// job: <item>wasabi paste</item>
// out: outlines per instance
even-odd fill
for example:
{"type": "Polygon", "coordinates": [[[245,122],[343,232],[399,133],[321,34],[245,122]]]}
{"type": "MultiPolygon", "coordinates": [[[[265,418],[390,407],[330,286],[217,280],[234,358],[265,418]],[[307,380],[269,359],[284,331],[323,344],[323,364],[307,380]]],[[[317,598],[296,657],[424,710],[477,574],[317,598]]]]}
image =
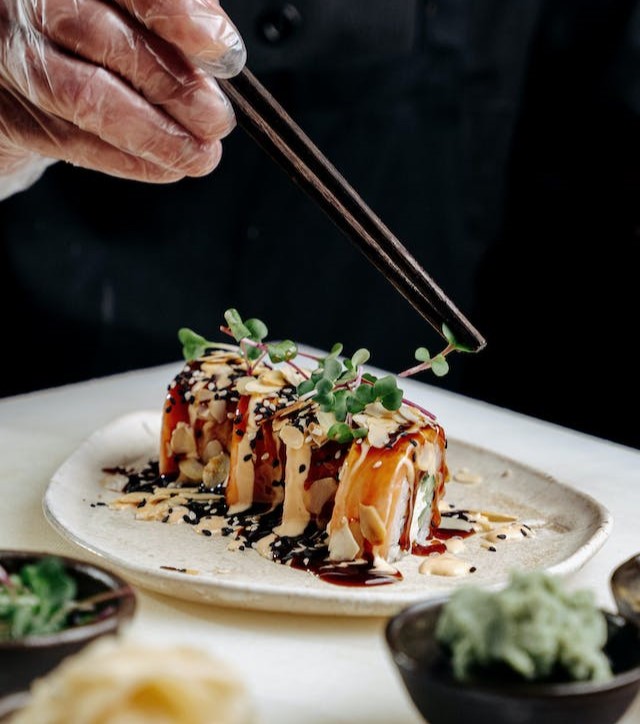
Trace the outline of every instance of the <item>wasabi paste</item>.
{"type": "Polygon", "coordinates": [[[496,593],[473,587],[459,589],[444,607],[437,624],[436,637],[451,653],[453,672],[456,679],[465,681],[489,667],[506,665],[527,680],[543,680],[560,676],[568,680],[583,680],[602,681],[611,678],[612,674],[608,660],[602,649],[607,641],[607,624],[604,615],[597,609],[591,591],[565,591],[557,579],[540,572],[513,574],[507,588],[496,593]]]}

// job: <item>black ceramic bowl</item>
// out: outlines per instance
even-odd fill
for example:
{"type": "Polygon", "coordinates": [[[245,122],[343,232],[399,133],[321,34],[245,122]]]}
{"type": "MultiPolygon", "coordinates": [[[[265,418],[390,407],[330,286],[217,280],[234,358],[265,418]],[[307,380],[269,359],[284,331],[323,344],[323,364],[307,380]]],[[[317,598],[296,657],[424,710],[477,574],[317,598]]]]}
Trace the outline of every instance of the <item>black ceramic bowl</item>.
{"type": "MultiPolygon", "coordinates": [[[[50,671],[65,657],[78,651],[91,641],[103,635],[115,633],[119,627],[130,620],[135,610],[136,602],[133,590],[123,579],[96,566],[74,559],[57,556],[78,584],[77,600],[81,600],[104,592],[121,590],[123,594],[119,598],[104,604],[99,619],[92,622],[67,628],[57,633],[40,636],[30,636],[14,641],[0,641],[0,697],[28,689],[32,681],[50,671]]],[[[12,551],[0,551],[0,563],[8,573],[14,573],[26,564],[35,562],[52,554],[12,551]]]]}
{"type": "Polygon", "coordinates": [[[435,626],[443,604],[426,603],[413,606],[403,611],[389,621],[386,630],[387,642],[408,691],[421,714],[432,724],[460,724],[466,722],[481,724],[612,724],[620,719],[640,689],[640,635],[638,629],[619,617],[608,614],[609,637],[606,649],[614,672],[614,679],[603,683],[515,683],[480,681],[464,684],[454,680],[448,659],[435,639],[435,626]]]}
{"type": "Polygon", "coordinates": [[[640,628],[640,554],[637,554],[626,561],[615,569],[610,581],[611,589],[620,613],[628,620],[633,622],[640,628]]]}

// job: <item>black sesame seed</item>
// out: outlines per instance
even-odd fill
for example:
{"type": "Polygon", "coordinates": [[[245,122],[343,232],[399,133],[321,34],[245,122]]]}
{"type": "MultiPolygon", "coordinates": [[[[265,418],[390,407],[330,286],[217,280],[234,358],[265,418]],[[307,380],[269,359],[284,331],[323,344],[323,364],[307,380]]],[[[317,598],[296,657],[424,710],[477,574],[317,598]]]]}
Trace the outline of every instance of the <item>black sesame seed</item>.
{"type": "Polygon", "coordinates": [[[223,536],[228,536],[233,533],[233,528],[229,527],[223,527],[221,530],[222,537],[223,536]]]}
{"type": "Polygon", "coordinates": [[[139,502],[136,507],[138,508],[142,508],[146,505],[147,501],[146,498],[145,498],[140,501],[139,502]]]}
{"type": "Polygon", "coordinates": [[[272,462],[273,469],[279,466],[280,465],[280,461],[278,459],[274,459],[272,462]]]}
{"type": "Polygon", "coordinates": [[[306,465],[305,464],[301,464],[299,467],[299,472],[300,474],[304,473],[306,469],[306,465]]]}
{"type": "Polygon", "coordinates": [[[498,533],[497,538],[501,540],[505,540],[507,537],[507,535],[505,534],[499,534],[498,533]]]}
{"type": "Polygon", "coordinates": [[[167,406],[165,409],[166,414],[167,413],[171,413],[172,409],[172,407],[171,406],[167,406]]]}
{"type": "Polygon", "coordinates": [[[169,515],[165,515],[162,519],[162,523],[167,523],[169,519],[170,516],[169,515]]]}
{"type": "Polygon", "coordinates": [[[469,569],[470,571],[470,573],[472,573],[476,572],[477,568],[474,566],[469,569]]]}
{"type": "Polygon", "coordinates": [[[191,523],[191,519],[189,515],[188,514],[184,514],[186,515],[183,515],[183,521],[187,523],[191,523]]]}
{"type": "Polygon", "coordinates": [[[202,529],[201,532],[204,536],[208,537],[212,536],[212,532],[210,530],[206,529],[202,529]]]}
{"type": "Polygon", "coordinates": [[[239,437],[243,437],[245,433],[244,430],[240,429],[236,429],[235,432],[235,434],[239,437]]]}
{"type": "Polygon", "coordinates": [[[417,441],[413,439],[412,439],[408,442],[415,447],[419,446],[418,445],[417,441]]]}
{"type": "Polygon", "coordinates": [[[496,547],[492,546],[491,546],[487,549],[492,552],[497,552],[497,551],[496,547]]]}
{"type": "Polygon", "coordinates": [[[252,458],[252,454],[250,453],[248,454],[247,454],[243,457],[243,461],[246,462],[250,461],[252,458]]]}

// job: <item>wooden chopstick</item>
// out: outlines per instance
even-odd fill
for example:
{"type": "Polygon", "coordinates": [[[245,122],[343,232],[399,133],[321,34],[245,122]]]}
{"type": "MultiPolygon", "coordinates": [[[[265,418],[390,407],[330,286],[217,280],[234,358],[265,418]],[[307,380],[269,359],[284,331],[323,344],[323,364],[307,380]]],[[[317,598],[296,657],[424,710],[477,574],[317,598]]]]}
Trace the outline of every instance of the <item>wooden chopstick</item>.
{"type": "Polygon", "coordinates": [[[442,335],[442,325],[446,323],[458,342],[474,352],[482,349],[487,342],[411,254],[364,202],[361,198],[249,70],[245,68],[237,77],[218,81],[235,108],[239,125],[253,138],[328,215],[343,232],[426,320],[442,335]]]}

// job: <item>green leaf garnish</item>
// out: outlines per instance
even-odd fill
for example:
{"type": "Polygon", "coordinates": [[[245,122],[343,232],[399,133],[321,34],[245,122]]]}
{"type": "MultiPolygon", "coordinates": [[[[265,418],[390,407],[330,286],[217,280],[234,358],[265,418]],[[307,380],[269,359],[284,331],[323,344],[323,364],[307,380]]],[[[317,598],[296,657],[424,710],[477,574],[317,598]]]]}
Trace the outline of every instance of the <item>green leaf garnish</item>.
{"type": "Polygon", "coordinates": [[[285,340],[275,343],[268,343],[266,347],[270,360],[275,364],[294,359],[298,353],[297,345],[292,340],[285,340]]]}
{"type": "Polygon", "coordinates": [[[346,408],[349,413],[353,414],[357,414],[362,412],[365,408],[365,404],[363,403],[354,395],[349,394],[346,403],[346,408]]]}
{"type": "Polygon", "coordinates": [[[182,349],[183,355],[186,361],[190,361],[198,358],[204,355],[209,347],[213,344],[189,328],[181,328],[178,332],[178,336],[179,340],[182,345],[182,349]]]}
{"type": "Polygon", "coordinates": [[[315,389],[315,385],[312,379],[308,379],[299,384],[297,388],[297,394],[300,396],[307,394],[315,389]]]}
{"type": "Polygon", "coordinates": [[[360,384],[355,391],[355,397],[358,401],[364,405],[366,405],[374,402],[376,398],[376,394],[373,386],[369,384],[360,384]]]}
{"type": "MultiPolygon", "coordinates": [[[[228,327],[221,327],[222,331],[233,336],[239,346],[239,353],[244,356],[250,374],[255,374],[256,365],[266,357],[274,364],[289,364],[302,376],[309,375],[297,387],[298,395],[314,401],[323,412],[333,413],[338,422],[330,428],[330,438],[345,442],[368,434],[365,427],[355,427],[354,416],[365,411],[368,404],[379,403],[387,410],[396,411],[403,405],[404,394],[393,375],[386,375],[380,378],[363,370],[363,366],[370,360],[370,352],[365,348],[357,349],[352,356],[342,359],[343,345],[339,343],[334,344],[327,356],[320,357],[300,352],[294,341],[267,342],[268,327],[261,319],[253,318],[244,321],[237,309],[229,308],[224,315],[228,327]],[[292,362],[299,355],[313,359],[317,362],[317,367],[310,374],[292,362]]],[[[430,368],[437,377],[444,376],[450,370],[446,355],[454,350],[473,351],[457,342],[449,327],[443,323],[442,331],[448,343],[447,348],[432,358],[426,346],[415,349],[415,357],[419,364],[401,373],[400,376],[409,376],[430,368]]],[[[215,345],[189,329],[183,328],[178,332],[186,359],[193,359],[204,355],[209,348],[215,345]]],[[[420,408],[427,416],[432,414],[420,408]]]]}
{"type": "Polygon", "coordinates": [[[397,388],[389,393],[381,397],[381,403],[386,410],[393,411],[397,410],[401,407],[403,398],[403,393],[401,389],[397,388]]]}
{"type": "Polygon", "coordinates": [[[342,370],[342,366],[338,360],[332,357],[324,359],[323,370],[323,378],[331,381],[335,382],[341,374],[342,370]]]}
{"type": "Polygon", "coordinates": [[[364,348],[361,348],[356,351],[352,357],[351,361],[354,367],[359,367],[365,364],[370,358],[370,351],[364,348]]]}
{"type": "Polygon", "coordinates": [[[439,377],[445,376],[449,370],[449,365],[446,359],[443,354],[439,354],[431,360],[431,369],[436,376],[439,377]]]}
{"type": "Polygon", "coordinates": [[[259,342],[266,338],[268,334],[268,328],[261,320],[253,318],[245,321],[244,325],[249,332],[249,338],[254,341],[259,342]]]}
{"type": "Polygon", "coordinates": [[[442,332],[445,338],[451,347],[457,351],[471,353],[473,350],[469,347],[462,344],[457,341],[452,331],[445,322],[442,325],[442,332]]]}
{"type": "Polygon", "coordinates": [[[261,350],[257,347],[248,347],[246,350],[246,355],[249,360],[253,362],[257,361],[263,354],[261,350]]]}
{"type": "Polygon", "coordinates": [[[327,432],[327,437],[330,439],[342,444],[345,444],[353,440],[355,436],[354,431],[350,426],[343,422],[338,422],[331,426],[327,432]]]}
{"type": "Polygon", "coordinates": [[[373,386],[374,392],[377,398],[380,398],[386,395],[394,392],[397,388],[397,383],[395,378],[391,375],[387,375],[376,380],[373,386]]]}
{"type": "Polygon", "coordinates": [[[342,422],[346,421],[347,413],[352,411],[349,407],[348,403],[351,397],[348,390],[340,390],[334,393],[333,410],[335,416],[338,421],[342,422]]]}
{"type": "Polygon", "coordinates": [[[225,310],[224,317],[234,338],[238,342],[246,338],[251,338],[251,331],[244,323],[238,311],[233,308],[225,310]]]}

